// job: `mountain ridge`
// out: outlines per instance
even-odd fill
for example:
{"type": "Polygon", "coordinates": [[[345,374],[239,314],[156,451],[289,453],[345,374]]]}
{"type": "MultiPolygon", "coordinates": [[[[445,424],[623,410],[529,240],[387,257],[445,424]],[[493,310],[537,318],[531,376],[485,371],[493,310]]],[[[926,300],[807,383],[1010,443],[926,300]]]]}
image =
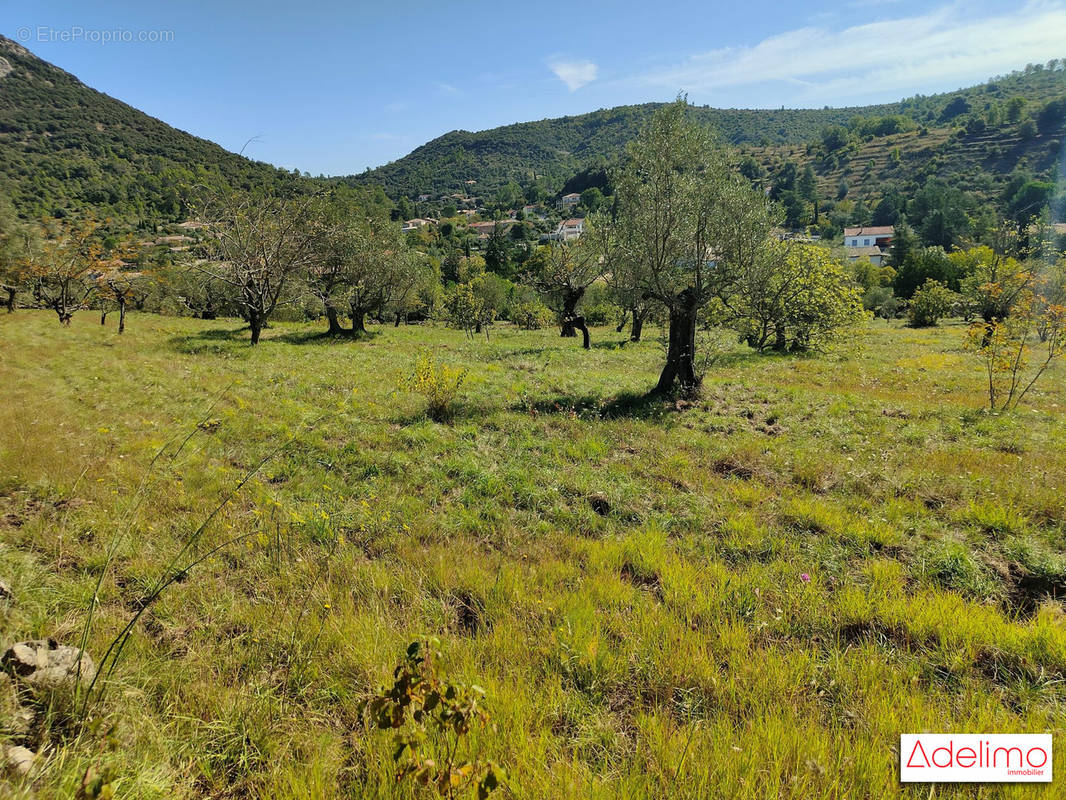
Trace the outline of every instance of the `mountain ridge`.
{"type": "MultiPolygon", "coordinates": [[[[601,169],[616,158],[661,103],[651,102],[505,125],[480,131],[456,129],[428,141],[401,158],[356,175],[314,179],[236,154],[215,143],[178,129],[94,88],[6,37],[0,36],[0,56],[6,65],[0,78],[0,193],[9,197],[23,218],[89,213],[140,221],[183,219],[190,211],[185,205],[188,186],[220,182],[236,189],[292,181],[381,187],[395,201],[427,195],[435,202],[448,193],[470,194],[488,202],[510,183],[550,198],[583,171],[601,169]]],[[[1046,180],[1055,160],[1051,152],[1064,120],[1033,124],[1058,97],[1066,109],[1066,73],[1060,59],[957,90],[865,106],[813,109],[725,109],[690,105],[689,115],[716,130],[721,140],[754,160],[769,177],[786,160],[813,166],[825,196],[847,182],[872,199],[884,192],[877,182],[888,176],[898,189],[939,171],[990,198],[1011,173],[1022,168],[1046,180]],[[824,133],[843,130],[844,144],[830,150],[824,133]],[[955,169],[959,152],[969,173],[955,169]]]]}
{"type": "MultiPolygon", "coordinates": [[[[392,198],[447,194],[474,185],[474,193],[486,199],[508,182],[526,183],[544,179],[556,192],[570,176],[597,161],[615,157],[660,103],[652,102],[601,109],[583,114],[514,123],[474,132],[458,129],[434,138],[399,159],[358,174],[338,178],[351,183],[379,183],[392,198]]],[[[1021,97],[1030,107],[1066,93],[1066,74],[1057,61],[1053,70],[1037,65],[948,92],[927,95],[917,94],[895,102],[819,109],[727,109],[691,105],[689,116],[714,128],[724,143],[747,148],[806,145],[817,141],[826,128],[851,126],[856,119],[899,116],[919,128],[963,127],[973,114],[982,114],[1004,105],[1011,96],[1021,97]]],[[[985,129],[998,127],[998,120],[985,121],[985,129]]]]}

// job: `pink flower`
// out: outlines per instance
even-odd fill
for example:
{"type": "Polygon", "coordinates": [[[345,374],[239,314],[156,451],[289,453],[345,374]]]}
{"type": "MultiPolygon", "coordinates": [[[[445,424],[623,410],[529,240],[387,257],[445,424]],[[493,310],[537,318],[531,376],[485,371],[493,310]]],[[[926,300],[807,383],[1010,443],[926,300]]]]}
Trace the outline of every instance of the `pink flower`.
{"type": "Polygon", "coordinates": [[[811,579],[810,575],[805,572],[800,574],[800,580],[805,583],[809,583],[811,579]]]}

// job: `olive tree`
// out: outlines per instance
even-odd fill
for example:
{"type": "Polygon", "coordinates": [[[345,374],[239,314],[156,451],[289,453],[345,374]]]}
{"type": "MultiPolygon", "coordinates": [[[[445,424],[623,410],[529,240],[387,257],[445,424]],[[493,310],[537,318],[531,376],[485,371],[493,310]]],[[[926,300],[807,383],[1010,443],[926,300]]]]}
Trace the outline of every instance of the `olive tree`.
{"type": "Polygon", "coordinates": [[[646,128],[628,147],[625,162],[614,180],[618,205],[614,222],[615,232],[609,262],[628,264],[633,271],[633,289],[666,308],[669,328],[666,360],[655,391],[663,394],[677,387],[687,394],[697,392],[700,381],[695,369],[696,331],[699,314],[713,298],[722,294],[737,269],[750,260],[762,257],[772,225],[767,200],[739,174],[731,171],[705,130],[686,119],[686,100],[680,99],[656,111],[646,128]]]}
{"type": "Polygon", "coordinates": [[[91,220],[83,220],[71,225],[55,229],[42,244],[40,255],[25,266],[24,279],[29,285],[35,304],[39,307],[50,309],[56,313],[61,324],[69,325],[73,314],[78,310],[84,308],[97,289],[96,279],[103,270],[105,249],[97,234],[99,224],[91,220]]]}
{"type": "Polygon", "coordinates": [[[219,192],[204,203],[200,215],[208,233],[203,242],[204,258],[195,261],[192,267],[206,279],[228,285],[233,290],[233,302],[240,315],[249,325],[252,345],[258,345],[262,331],[290,286],[314,261],[322,230],[316,211],[318,197],[314,195],[295,195],[273,190],[248,194],[219,192]]]}
{"type": "Polygon", "coordinates": [[[317,258],[309,265],[305,278],[308,290],[324,307],[331,335],[359,336],[366,333],[365,321],[367,316],[404,304],[423,280],[424,274],[429,267],[428,262],[408,247],[398,227],[381,210],[360,208],[350,204],[338,204],[326,210],[317,258]],[[339,318],[342,311],[351,318],[351,330],[342,329],[339,318]]]}
{"type": "Polygon", "coordinates": [[[0,197],[0,290],[5,294],[4,305],[8,313],[12,313],[15,309],[16,298],[27,276],[27,272],[38,237],[36,228],[20,221],[10,203],[0,197]]]}
{"type": "MultiPolygon", "coordinates": [[[[578,330],[582,331],[584,349],[590,349],[590,335],[583,316],[578,313],[578,307],[588,288],[603,275],[602,253],[595,243],[598,237],[589,229],[582,238],[571,242],[555,241],[538,248],[527,263],[525,279],[530,286],[542,295],[547,306],[559,315],[562,337],[575,337],[578,330]]],[[[590,229],[594,223],[587,219],[585,227],[590,229]]]]}

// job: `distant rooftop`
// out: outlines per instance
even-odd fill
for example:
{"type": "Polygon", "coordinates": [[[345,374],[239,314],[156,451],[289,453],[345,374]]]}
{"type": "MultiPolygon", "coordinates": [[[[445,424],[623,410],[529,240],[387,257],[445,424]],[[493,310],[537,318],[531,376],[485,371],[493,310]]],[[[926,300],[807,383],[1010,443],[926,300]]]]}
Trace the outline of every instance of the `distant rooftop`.
{"type": "Polygon", "coordinates": [[[861,226],[859,227],[845,227],[843,236],[847,237],[863,235],[878,236],[891,236],[895,229],[891,226],[861,226]]]}

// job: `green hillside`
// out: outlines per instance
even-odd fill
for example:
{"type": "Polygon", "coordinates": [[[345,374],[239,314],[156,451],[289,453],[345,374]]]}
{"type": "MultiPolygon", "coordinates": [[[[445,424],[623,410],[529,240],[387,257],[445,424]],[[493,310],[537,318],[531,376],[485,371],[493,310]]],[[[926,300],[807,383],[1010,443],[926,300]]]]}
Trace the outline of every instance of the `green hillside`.
{"type": "MultiPolygon", "coordinates": [[[[722,141],[735,145],[770,186],[783,168],[812,166],[821,200],[875,203],[889,192],[912,192],[932,176],[983,199],[994,199],[1018,171],[1044,181],[1052,180],[1066,114],[1066,77],[1061,60],[1032,66],[980,85],[940,95],[917,96],[889,104],[847,108],[754,110],[690,107],[692,117],[716,129],[722,141]]],[[[188,186],[221,181],[237,187],[294,179],[292,173],[241,157],[213,143],[181,131],[93,89],[10,40],[0,36],[0,191],[23,217],[60,216],[87,211],[132,222],[178,220],[188,215],[184,200],[188,186]]],[[[581,171],[613,161],[659,104],[651,103],[595,111],[588,114],[516,124],[477,133],[455,131],[428,142],[400,160],[359,175],[329,180],[356,186],[380,185],[394,199],[461,193],[492,201],[505,185],[541,195],[557,193],[581,171]]]]}
{"type": "Polygon", "coordinates": [[[211,142],[189,135],[87,86],[72,75],[40,59],[12,40],[0,36],[0,194],[8,196],[24,217],[61,216],[90,207],[96,214],[140,220],[145,218],[182,219],[182,187],[220,177],[230,185],[241,186],[291,178],[288,172],[238,156],[211,142]]]}
{"type": "MultiPolygon", "coordinates": [[[[1044,173],[1052,167],[1046,152],[1054,131],[1038,129],[1023,142],[1018,128],[1039,116],[1048,103],[1066,95],[1066,75],[1060,62],[1032,66],[980,85],[938,95],[912,97],[895,103],[852,108],[747,110],[692,107],[691,116],[716,129],[721,140],[757,154],[768,167],[791,157],[811,162],[827,129],[841,128],[860,144],[851,151],[874,165],[868,171],[865,162],[859,172],[879,176],[882,159],[876,151],[890,152],[900,134],[919,141],[912,147],[897,177],[910,178],[951,165],[946,163],[962,148],[968,153],[960,179],[971,185],[992,188],[1021,163],[1044,173]],[[973,131],[962,139],[954,138],[959,131],[973,131]]],[[[509,180],[526,187],[537,181],[550,191],[558,191],[570,176],[591,164],[615,158],[657,106],[651,103],[603,110],[583,115],[516,124],[480,132],[454,131],[424,144],[402,159],[347,179],[359,183],[380,183],[391,197],[446,194],[461,190],[489,200],[509,180]]],[[[835,192],[839,180],[857,169],[855,158],[814,164],[821,180],[835,192]]]]}

